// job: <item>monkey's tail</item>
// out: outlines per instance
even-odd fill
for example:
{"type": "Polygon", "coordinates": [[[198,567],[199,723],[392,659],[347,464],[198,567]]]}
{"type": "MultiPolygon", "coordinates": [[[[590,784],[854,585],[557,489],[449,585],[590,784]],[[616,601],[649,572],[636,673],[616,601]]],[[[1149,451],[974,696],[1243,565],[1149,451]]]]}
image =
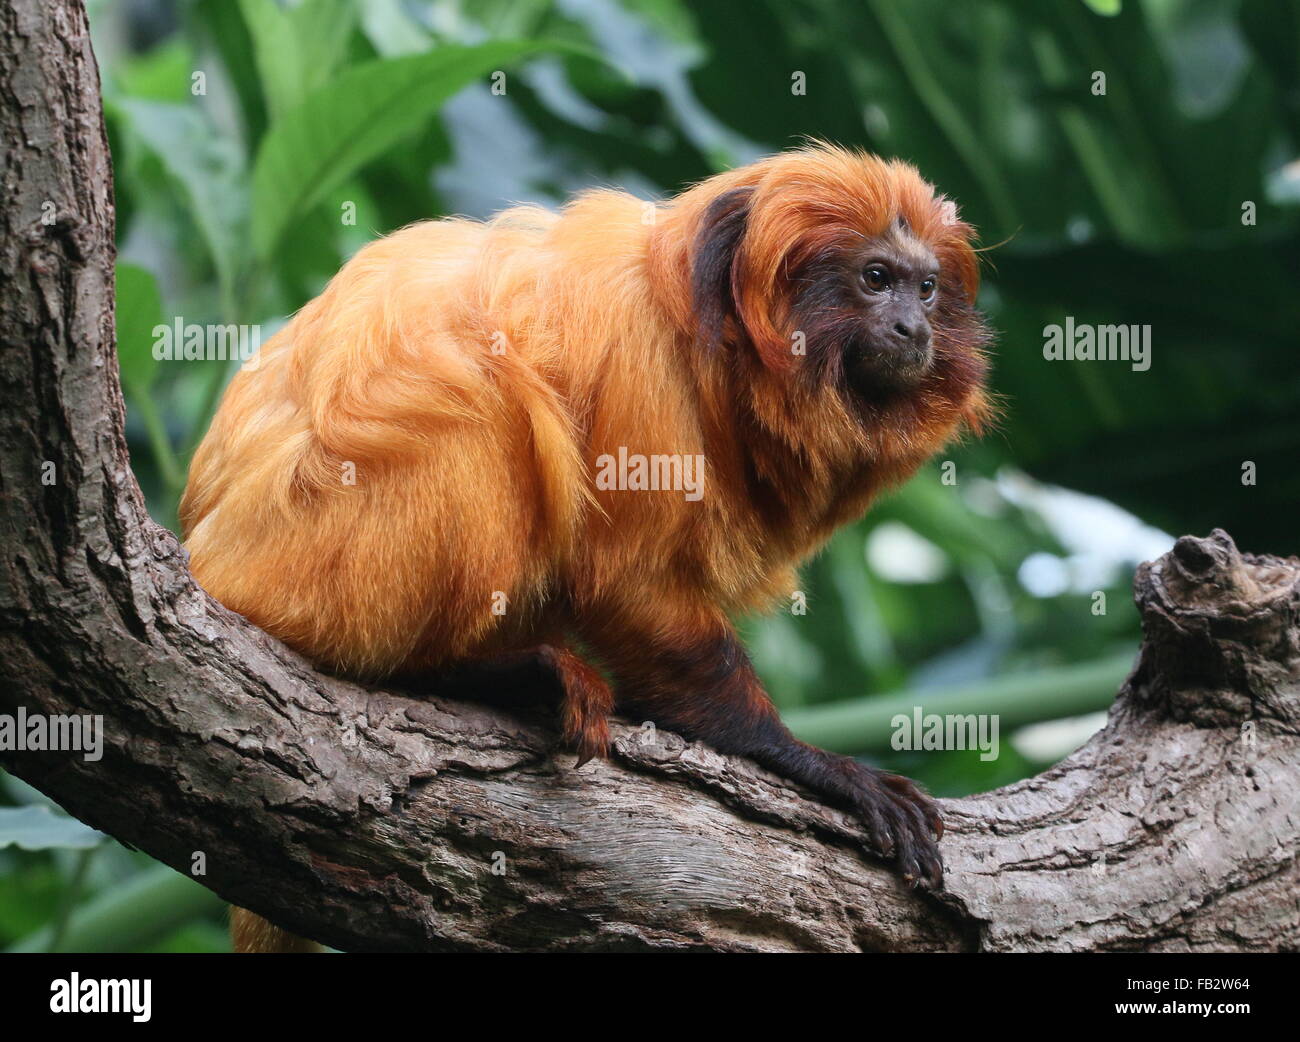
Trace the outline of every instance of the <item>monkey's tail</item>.
{"type": "Polygon", "coordinates": [[[231,933],[233,950],[237,953],[317,953],[323,950],[320,944],[290,933],[247,910],[231,906],[231,933]]]}

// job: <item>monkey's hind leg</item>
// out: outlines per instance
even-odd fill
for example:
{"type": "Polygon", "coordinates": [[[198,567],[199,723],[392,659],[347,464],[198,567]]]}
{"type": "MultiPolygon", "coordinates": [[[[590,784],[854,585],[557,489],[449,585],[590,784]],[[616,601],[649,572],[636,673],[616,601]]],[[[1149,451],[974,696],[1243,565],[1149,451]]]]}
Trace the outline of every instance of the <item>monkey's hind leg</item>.
{"type": "Polygon", "coordinates": [[[560,713],[563,738],[566,747],[577,753],[576,769],[595,757],[607,756],[610,742],[608,718],[613,709],[614,699],[609,685],[597,670],[564,646],[543,645],[539,650],[543,663],[555,671],[562,687],[560,713]]]}
{"type": "Polygon", "coordinates": [[[614,705],[613,693],[602,675],[567,646],[562,635],[547,635],[545,643],[533,643],[518,649],[464,662],[431,674],[415,669],[401,676],[414,690],[426,690],[446,697],[485,701],[507,707],[517,707],[558,704],[563,748],[578,753],[578,768],[596,756],[607,756],[610,741],[608,719],[614,705]]]}

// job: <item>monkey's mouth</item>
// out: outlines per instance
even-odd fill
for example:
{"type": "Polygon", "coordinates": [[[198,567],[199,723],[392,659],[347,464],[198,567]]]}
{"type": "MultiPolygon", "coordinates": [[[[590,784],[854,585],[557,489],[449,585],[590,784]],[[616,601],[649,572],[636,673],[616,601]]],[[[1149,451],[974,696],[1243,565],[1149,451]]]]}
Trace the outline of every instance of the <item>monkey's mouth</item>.
{"type": "Polygon", "coordinates": [[[912,345],[882,349],[871,343],[866,343],[852,353],[846,368],[850,383],[855,391],[868,398],[909,391],[920,384],[931,370],[934,360],[933,347],[928,343],[923,346],[912,345]]]}

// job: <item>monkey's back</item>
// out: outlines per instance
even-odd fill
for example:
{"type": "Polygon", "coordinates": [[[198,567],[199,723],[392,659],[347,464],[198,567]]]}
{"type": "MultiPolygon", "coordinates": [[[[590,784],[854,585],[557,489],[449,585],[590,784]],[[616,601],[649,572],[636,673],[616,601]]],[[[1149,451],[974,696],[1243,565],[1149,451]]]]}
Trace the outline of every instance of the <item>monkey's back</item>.
{"type": "Polygon", "coordinates": [[[559,216],[532,208],[510,209],[486,224],[457,220],[416,224],[366,247],[234,378],[194,462],[180,512],[195,574],[210,594],[323,665],[351,673],[378,674],[486,655],[536,642],[620,612],[651,610],[650,590],[689,590],[700,611],[744,610],[789,587],[793,553],[769,541],[744,497],[743,458],[718,360],[702,356],[672,302],[689,282],[683,255],[648,260],[659,212],[628,194],[600,191],[580,195],[559,216]],[[674,489],[648,493],[596,486],[598,462],[628,452],[651,458],[704,459],[710,489],[695,500],[674,489]]]}
{"type": "Polygon", "coordinates": [[[315,660],[352,674],[378,674],[476,654],[535,624],[549,585],[570,547],[585,486],[581,456],[566,403],[542,374],[553,345],[529,312],[545,231],[555,216],[523,209],[487,225],[460,220],[416,224],[364,248],[234,377],[192,465],[180,513],[195,576],[214,597],[315,660]]]}

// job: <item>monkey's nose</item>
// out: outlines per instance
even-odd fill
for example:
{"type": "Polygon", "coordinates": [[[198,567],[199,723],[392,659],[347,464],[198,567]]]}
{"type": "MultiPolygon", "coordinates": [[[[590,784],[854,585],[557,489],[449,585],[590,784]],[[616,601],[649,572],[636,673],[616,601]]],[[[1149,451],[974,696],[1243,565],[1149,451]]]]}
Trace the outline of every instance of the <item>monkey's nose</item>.
{"type": "Polygon", "coordinates": [[[931,332],[927,322],[913,323],[901,320],[897,320],[893,325],[892,332],[898,346],[916,352],[924,352],[929,349],[931,338],[931,332]]]}
{"type": "Polygon", "coordinates": [[[887,355],[889,367],[897,373],[920,373],[927,370],[932,360],[931,331],[928,322],[896,318],[889,330],[887,355]]]}

